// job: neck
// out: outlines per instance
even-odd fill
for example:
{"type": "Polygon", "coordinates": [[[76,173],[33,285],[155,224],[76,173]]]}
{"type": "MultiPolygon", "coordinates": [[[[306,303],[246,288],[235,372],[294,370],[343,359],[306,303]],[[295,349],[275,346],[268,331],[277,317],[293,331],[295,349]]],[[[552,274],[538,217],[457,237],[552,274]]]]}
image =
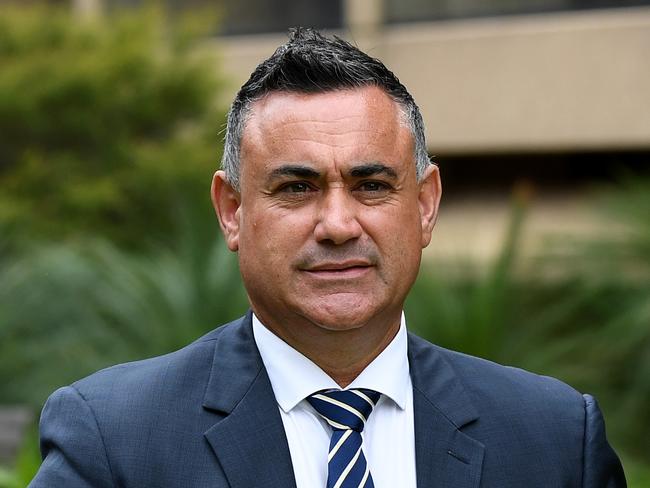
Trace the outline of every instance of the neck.
{"type": "Polygon", "coordinates": [[[261,322],[277,336],[316,364],[342,388],[347,387],[390,343],[399,331],[401,313],[395,317],[365,324],[351,329],[337,330],[327,329],[303,319],[304,323],[298,326],[286,327],[286,320],[274,320],[270,317],[256,313],[261,322]],[[300,329],[300,334],[291,333],[300,329]]]}
{"type": "Polygon", "coordinates": [[[320,367],[326,373],[342,388],[347,387],[390,343],[398,332],[400,323],[396,322],[381,338],[366,347],[360,347],[359,342],[349,337],[341,337],[329,351],[319,350],[312,353],[300,351],[320,367]]]}

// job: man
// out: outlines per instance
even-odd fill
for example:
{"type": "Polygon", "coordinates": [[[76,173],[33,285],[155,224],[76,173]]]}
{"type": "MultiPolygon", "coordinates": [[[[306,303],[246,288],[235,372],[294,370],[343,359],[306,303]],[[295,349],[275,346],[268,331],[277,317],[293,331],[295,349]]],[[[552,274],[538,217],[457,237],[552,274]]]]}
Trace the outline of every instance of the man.
{"type": "Polygon", "coordinates": [[[40,420],[44,462],[31,487],[453,487],[624,487],[621,465],[607,442],[602,417],[594,400],[557,381],[439,348],[407,333],[401,307],[418,271],[422,248],[429,243],[441,196],[439,169],[428,160],[419,109],[397,78],[380,63],[340,39],[328,40],[313,30],[299,30],[267,60],[260,64],[239,92],[229,113],[223,169],[215,174],[211,193],[228,248],[237,253],[252,312],[173,354],[103,370],[51,395],[40,420]]]}

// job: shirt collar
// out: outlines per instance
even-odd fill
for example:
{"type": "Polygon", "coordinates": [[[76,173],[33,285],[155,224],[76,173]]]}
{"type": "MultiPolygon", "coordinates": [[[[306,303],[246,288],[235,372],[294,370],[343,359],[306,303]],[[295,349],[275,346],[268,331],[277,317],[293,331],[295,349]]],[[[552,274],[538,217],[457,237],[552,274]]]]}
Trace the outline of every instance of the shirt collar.
{"type": "MultiPolygon", "coordinates": [[[[261,323],[253,313],[253,332],[255,341],[268,374],[276,398],[280,407],[284,412],[288,412],[309,395],[319,390],[340,388],[335,381],[313,362],[274,334],[261,323]]],[[[347,388],[368,388],[379,392],[394,401],[401,409],[405,409],[408,390],[411,386],[407,353],[407,335],[404,314],[402,313],[399,331],[389,344],[361,373],[347,388]]]]}

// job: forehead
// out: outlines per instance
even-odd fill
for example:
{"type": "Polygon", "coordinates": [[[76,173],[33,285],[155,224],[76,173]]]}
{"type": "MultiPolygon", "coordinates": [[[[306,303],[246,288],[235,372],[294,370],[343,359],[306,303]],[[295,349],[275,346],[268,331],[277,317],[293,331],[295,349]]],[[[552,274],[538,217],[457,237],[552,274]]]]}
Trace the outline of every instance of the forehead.
{"type": "MultiPolygon", "coordinates": [[[[341,109],[352,112],[368,111],[383,112],[392,117],[400,112],[399,105],[380,87],[370,85],[356,88],[345,88],[313,93],[309,93],[286,91],[274,91],[265,95],[251,104],[251,117],[255,115],[262,116],[274,111],[283,106],[290,105],[295,108],[302,107],[309,110],[317,110],[316,115],[322,116],[341,109]],[[336,110],[332,110],[333,103],[337,106],[336,110]]],[[[279,110],[287,115],[291,115],[285,110],[279,110]]]]}
{"type": "Polygon", "coordinates": [[[367,87],[312,94],[285,92],[274,92],[253,103],[244,129],[241,146],[242,160],[245,166],[252,155],[254,159],[264,158],[269,163],[276,157],[312,161],[318,159],[345,162],[345,158],[397,159],[413,153],[412,135],[404,121],[400,106],[379,87],[367,87]]]}

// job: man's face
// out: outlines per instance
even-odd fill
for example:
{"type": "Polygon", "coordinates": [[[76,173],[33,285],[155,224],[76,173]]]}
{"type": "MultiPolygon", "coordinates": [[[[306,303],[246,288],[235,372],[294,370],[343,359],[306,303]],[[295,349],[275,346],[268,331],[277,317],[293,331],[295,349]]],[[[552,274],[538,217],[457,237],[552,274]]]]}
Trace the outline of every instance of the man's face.
{"type": "Polygon", "coordinates": [[[430,167],[422,182],[416,182],[413,137],[401,119],[398,105],[379,88],[368,87],[319,94],[273,93],[254,103],[242,138],[240,192],[234,191],[224,180],[222,171],[215,175],[213,196],[229,248],[238,252],[241,273],[254,311],[265,324],[283,328],[284,335],[295,336],[315,330],[341,331],[387,322],[398,323],[404,299],[417,274],[422,248],[429,242],[439,202],[440,186],[437,168],[430,167]]]}

